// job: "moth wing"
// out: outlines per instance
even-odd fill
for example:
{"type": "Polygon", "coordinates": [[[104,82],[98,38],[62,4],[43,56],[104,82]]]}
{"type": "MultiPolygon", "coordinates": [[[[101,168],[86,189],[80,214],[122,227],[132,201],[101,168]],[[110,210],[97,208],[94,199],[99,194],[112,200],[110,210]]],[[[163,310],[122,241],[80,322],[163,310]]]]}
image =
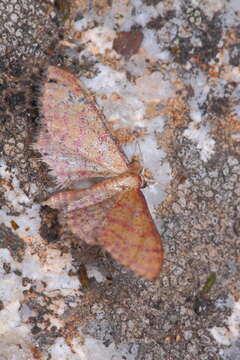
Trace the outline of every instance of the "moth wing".
{"type": "MultiPolygon", "coordinates": [[[[42,152],[46,162],[51,166],[54,176],[58,165],[58,157],[64,159],[66,174],[71,173],[74,167],[67,164],[74,163],[78,156],[81,168],[79,170],[79,178],[84,177],[112,176],[120,174],[124,172],[128,169],[127,160],[112,137],[104,121],[104,117],[97,108],[94,98],[83,86],[79,80],[72,74],[66,70],[53,66],[49,66],[47,73],[47,78],[43,88],[41,103],[41,110],[43,126],[40,132],[40,136],[38,141],[34,147],[42,152]],[[51,159],[54,159],[55,163],[53,168],[51,159]],[[53,154],[49,151],[53,149],[53,154]]],[[[61,181],[64,182],[67,175],[63,174],[61,181]]],[[[60,160],[60,168],[63,164],[60,160]]],[[[76,170],[79,164],[75,164],[76,170]]]]}
{"type": "Polygon", "coordinates": [[[101,202],[88,206],[80,208],[74,208],[74,202],[71,203],[71,208],[70,212],[67,208],[60,213],[59,218],[61,224],[71,230],[73,234],[83,240],[89,244],[98,244],[97,235],[101,228],[103,223],[106,219],[106,215],[111,209],[114,205],[116,201],[117,197],[115,196],[101,202]]]}
{"type": "Polygon", "coordinates": [[[163,251],[161,239],[149,212],[144,196],[139,189],[119,193],[102,201],[93,201],[89,207],[85,199],[82,201],[77,199],[91,194],[91,187],[90,189],[58,193],[45,202],[49,206],[60,209],[59,221],[65,227],[69,228],[76,236],[90,244],[100,244],[119,262],[138,274],[151,280],[156,278],[159,274],[163,263],[163,251]]]}
{"type": "Polygon", "coordinates": [[[161,239],[150,214],[144,197],[140,190],[136,189],[122,193],[115,203],[108,212],[105,219],[102,227],[97,234],[97,242],[107,249],[116,260],[130,269],[139,275],[151,280],[156,278],[159,274],[161,270],[163,261],[163,249],[161,239]]]}
{"type": "Polygon", "coordinates": [[[40,133],[38,138],[38,142],[32,147],[41,152],[44,160],[49,166],[51,175],[56,178],[56,182],[60,187],[72,185],[79,182],[79,179],[83,179],[88,178],[99,176],[108,176],[105,169],[95,164],[80,156],[67,152],[66,149],[61,148],[49,134],[40,133]]]}

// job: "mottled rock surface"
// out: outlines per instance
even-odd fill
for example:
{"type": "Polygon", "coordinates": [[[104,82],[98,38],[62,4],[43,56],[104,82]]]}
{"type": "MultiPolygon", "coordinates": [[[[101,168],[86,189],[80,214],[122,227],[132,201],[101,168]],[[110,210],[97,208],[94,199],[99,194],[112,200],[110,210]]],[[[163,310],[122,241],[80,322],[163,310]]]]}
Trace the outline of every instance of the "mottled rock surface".
{"type": "Polygon", "coordinates": [[[13,359],[17,350],[20,359],[67,359],[94,359],[161,360],[194,359],[199,360],[222,359],[239,360],[240,266],[240,155],[240,70],[239,18],[240,7],[237,1],[182,1],[126,0],[89,2],[78,0],[65,2],[0,0],[0,196],[0,346],[2,359],[13,359]],[[49,177],[47,166],[40,161],[40,155],[32,150],[31,145],[36,139],[41,121],[39,108],[44,70],[48,64],[61,65],[73,71],[96,96],[96,100],[104,112],[109,125],[130,158],[140,148],[143,165],[148,169],[152,183],[144,192],[164,242],[165,260],[163,272],[157,281],[152,283],[138,278],[115,262],[101,249],[77,242],[71,235],[58,228],[56,213],[41,207],[39,202],[54,192],[54,179],[49,177]],[[118,33],[141,33],[141,41],[134,43],[132,51],[123,41],[114,46],[118,33]]]}

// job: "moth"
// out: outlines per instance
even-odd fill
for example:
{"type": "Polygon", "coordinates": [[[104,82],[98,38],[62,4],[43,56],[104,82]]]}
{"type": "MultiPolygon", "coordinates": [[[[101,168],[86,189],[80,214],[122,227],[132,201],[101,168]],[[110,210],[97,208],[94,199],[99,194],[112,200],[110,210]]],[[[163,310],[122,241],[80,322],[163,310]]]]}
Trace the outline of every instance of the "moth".
{"type": "Polygon", "coordinates": [[[76,236],[89,244],[99,244],[109,252],[113,258],[139,275],[151,280],[156,278],[160,273],[163,261],[163,250],[161,238],[156,228],[141,190],[143,182],[141,174],[141,167],[138,161],[129,162],[107,127],[103,114],[98,108],[93,96],[72,73],[59,67],[49,66],[47,72],[46,80],[42,88],[41,104],[42,124],[37,142],[34,147],[41,152],[43,159],[48,165],[59,186],[74,188],[69,191],[61,191],[52,196],[44,203],[49,206],[59,210],[59,222],[76,236]],[[85,189],[76,190],[73,185],[84,179],[103,178],[105,179],[85,189]]]}

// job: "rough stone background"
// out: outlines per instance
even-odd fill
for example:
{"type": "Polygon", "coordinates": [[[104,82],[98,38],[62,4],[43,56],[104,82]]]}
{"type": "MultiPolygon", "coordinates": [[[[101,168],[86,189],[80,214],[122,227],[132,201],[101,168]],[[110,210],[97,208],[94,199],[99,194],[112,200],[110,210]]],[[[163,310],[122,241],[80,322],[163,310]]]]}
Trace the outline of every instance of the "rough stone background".
{"type": "MultiPolygon", "coordinates": [[[[240,169],[239,165],[240,145],[239,70],[240,60],[240,7],[237,1],[181,1],[137,0],[131,1],[64,1],[0,0],[0,207],[1,222],[0,231],[0,359],[120,359],[158,360],[194,359],[198,360],[223,359],[240,360],[240,251],[239,247],[240,225],[240,169]],[[152,283],[138,278],[115,262],[99,248],[73,244],[70,239],[62,240],[55,214],[42,209],[38,203],[54,190],[54,180],[49,177],[47,168],[40,160],[40,155],[32,150],[31,145],[36,138],[41,120],[38,104],[45,68],[50,63],[67,67],[84,78],[86,83],[96,94],[97,100],[107,115],[112,111],[107,100],[118,101],[118,94],[111,98],[102,93],[95,78],[101,74],[117,84],[114,72],[124,74],[128,86],[138,88],[139,78],[150,80],[155,88],[154,76],[161,74],[166,97],[152,98],[151,92],[143,91],[144,116],[150,121],[155,119],[154,131],[159,151],[163,151],[171,173],[155,208],[155,214],[164,243],[165,261],[163,272],[157,281],[152,283]],[[136,35],[128,49],[115,40],[120,31],[133,31],[136,35]]],[[[113,131],[123,145],[142,135],[139,126],[120,123],[110,118],[113,131]]]]}

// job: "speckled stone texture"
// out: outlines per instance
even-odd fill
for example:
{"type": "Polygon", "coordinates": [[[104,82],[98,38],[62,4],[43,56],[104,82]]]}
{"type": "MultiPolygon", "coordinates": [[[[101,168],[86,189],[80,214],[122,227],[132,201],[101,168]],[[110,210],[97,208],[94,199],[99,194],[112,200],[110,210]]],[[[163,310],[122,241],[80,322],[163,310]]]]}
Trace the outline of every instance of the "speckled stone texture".
{"type": "Polygon", "coordinates": [[[29,146],[33,139],[33,133],[36,128],[37,120],[39,115],[37,106],[42,69],[47,60],[48,54],[59,40],[59,36],[58,19],[56,14],[46,1],[38,2],[21,0],[19,1],[0,1],[0,27],[1,31],[0,46],[0,122],[1,126],[0,139],[0,149],[8,164],[16,168],[19,174],[19,178],[26,193],[38,194],[38,190],[34,185],[38,180],[42,165],[37,162],[36,156],[34,157],[29,146]]]}
{"type": "Polygon", "coordinates": [[[240,249],[239,243],[240,229],[240,152],[239,101],[240,93],[239,6],[237,1],[216,0],[188,1],[124,0],[68,1],[67,12],[60,1],[54,6],[52,1],[0,0],[0,93],[0,212],[2,224],[0,228],[0,344],[2,359],[10,360],[19,351],[19,360],[58,358],[78,360],[82,355],[88,360],[116,359],[139,360],[239,360],[239,341],[240,249]],[[48,209],[40,208],[39,203],[56,190],[46,165],[39,161],[41,155],[32,150],[31,145],[36,140],[41,117],[38,111],[38,101],[44,76],[44,66],[50,64],[66,66],[76,72],[95,95],[108,120],[110,126],[128,154],[130,141],[139,140],[143,159],[159,183],[147,197],[149,206],[155,207],[155,217],[164,243],[165,261],[161,276],[154,283],[136,277],[98,248],[77,242],[74,237],[59,226],[55,212],[48,209]],[[136,31],[144,35],[142,42],[126,55],[119,43],[116,52],[112,44],[120,32],[136,31]],[[214,273],[217,281],[204,293],[204,286],[214,273]],[[167,164],[171,174],[167,181],[162,163],[167,164]],[[33,232],[32,218],[38,223],[33,232]],[[162,182],[164,195],[159,196],[162,182]],[[27,220],[21,218],[23,211],[27,220]],[[82,273],[83,264],[87,271],[82,273]]]}

